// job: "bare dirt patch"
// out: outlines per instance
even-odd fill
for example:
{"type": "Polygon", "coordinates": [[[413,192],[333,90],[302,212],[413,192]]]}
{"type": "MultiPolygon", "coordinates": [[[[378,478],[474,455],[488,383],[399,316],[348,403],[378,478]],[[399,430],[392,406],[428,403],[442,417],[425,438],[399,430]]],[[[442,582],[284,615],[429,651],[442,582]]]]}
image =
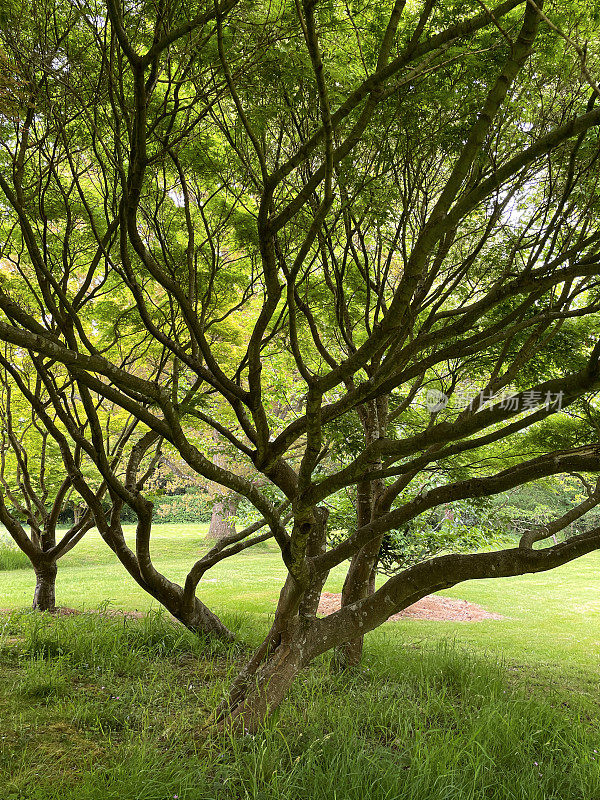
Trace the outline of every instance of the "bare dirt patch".
{"type": "MultiPolygon", "coordinates": [[[[500,620],[504,618],[500,615],[490,612],[478,605],[463,600],[435,595],[428,595],[397,614],[391,616],[388,620],[393,621],[404,619],[412,619],[461,622],[476,622],[484,620],[500,620]]],[[[340,609],[341,595],[323,591],[317,612],[326,616],[340,609]]]]}

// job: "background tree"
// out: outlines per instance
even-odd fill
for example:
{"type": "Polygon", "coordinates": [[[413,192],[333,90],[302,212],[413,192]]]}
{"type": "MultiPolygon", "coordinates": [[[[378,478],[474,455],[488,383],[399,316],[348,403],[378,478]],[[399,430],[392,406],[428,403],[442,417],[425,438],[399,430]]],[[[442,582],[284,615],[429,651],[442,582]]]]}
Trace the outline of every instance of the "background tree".
{"type": "MultiPolygon", "coordinates": [[[[58,560],[73,548],[93,525],[93,518],[89,510],[76,520],[70,528],[59,536],[57,531],[62,515],[67,507],[73,506],[73,478],[65,468],[58,448],[47,430],[40,422],[35,411],[14,388],[3,373],[0,403],[0,418],[2,425],[0,444],[0,520],[17,545],[29,558],[36,575],[36,583],[33,600],[33,609],[41,611],[54,611],[56,603],[55,587],[58,560]]],[[[42,393],[39,379],[30,373],[27,377],[34,382],[33,390],[41,400],[42,393]]],[[[76,467],[81,467],[81,451],[77,448],[73,460],[76,467]]],[[[95,489],[98,499],[102,497],[102,490],[95,489]]]]}

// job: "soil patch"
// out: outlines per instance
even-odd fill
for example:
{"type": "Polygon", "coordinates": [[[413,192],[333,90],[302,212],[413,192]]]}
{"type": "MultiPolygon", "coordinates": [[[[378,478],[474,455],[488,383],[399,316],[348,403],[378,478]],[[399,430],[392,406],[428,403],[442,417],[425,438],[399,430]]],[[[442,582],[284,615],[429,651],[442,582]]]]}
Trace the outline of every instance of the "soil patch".
{"type": "MultiPolygon", "coordinates": [[[[444,621],[473,622],[485,620],[500,620],[504,618],[500,615],[490,612],[478,605],[463,600],[435,595],[430,595],[425,597],[398,613],[391,616],[388,620],[395,621],[402,619],[414,619],[444,621]]],[[[317,612],[326,616],[340,609],[341,595],[323,591],[317,612]]]]}

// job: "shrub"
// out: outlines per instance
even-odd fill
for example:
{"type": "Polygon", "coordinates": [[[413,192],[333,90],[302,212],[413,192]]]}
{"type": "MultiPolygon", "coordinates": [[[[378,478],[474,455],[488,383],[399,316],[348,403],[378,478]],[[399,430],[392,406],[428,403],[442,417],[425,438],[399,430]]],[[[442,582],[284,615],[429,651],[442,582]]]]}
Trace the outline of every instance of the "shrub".
{"type": "Polygon", "coordinates": [[[212,507],[206,495],[186,493],[179,495],[162,495],[154,498],[154,518],[157,523],[204,523],[210,521],[212,507]]]}

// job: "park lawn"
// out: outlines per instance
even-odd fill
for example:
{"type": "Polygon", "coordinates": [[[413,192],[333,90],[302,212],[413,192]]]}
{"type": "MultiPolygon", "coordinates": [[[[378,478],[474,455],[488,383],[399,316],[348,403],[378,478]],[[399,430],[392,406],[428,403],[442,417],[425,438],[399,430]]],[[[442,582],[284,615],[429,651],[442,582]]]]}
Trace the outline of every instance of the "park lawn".
{"type": "MultiPolygon", "coordinates": [[[[372,634],[373,645],[382,651],[399,643],[450,639],[519,663],[528,663],[544,670],[561,674],[567,670],[593,686],[600,672],[600,553],[594,553],[551,572],[497,580],[470,581],[445,591],[445,595],[474,602],[505,617],[502,621],[487,620],[475,623],[404,620],[387,624],[372,634]]],[[[269,541],[222,562],[210,571],[200,585],[199,596],[211,608],[229,618],[250,614],[254,618],[247,635],[263,630],[274,608],[286,572],[275,544],[269,541]]],[[[68,607],[94,609],[105,605],[126,610],[159,609],[158,603],[141,590],[123,569],[96,531],[91,531],[80,544],[60,562],[57,584],[57,603],[68,607]]],[[[207,524],[161,524],[153,526],[152,551],[156,565],[167,577],[181,582],[194,561],[206,548],[207,524]]],[[[32,570],[24,569],[0,573],[0,608],[25,608],[30,605],[34,582],[32,570]]],[[[325,590],[340,592],[345,571],[339,566],[329,577],[325,590]]],[[[125,525],[126,534],[132,542],[135,528],[125,525]]],[[[244,619],[238,619],[232,624],[244,626],[244,619]]]]}
{"type": "MultiPolygon", "coordinates": [[[[494,581],[469,582],[446,591],[504,615],[505,620],[464,623],[405,621],[388,623],[368,636],[363,669],[350,675],[331,675],[326,655],[301,676],[278,714],[259,735],[242,737],[207,730],[205,722],[253,644],[260,639],[272,614],[285,570],[271,542],[220,564],[203,584],[199,595],[237,631],[240,641],[231,647],[199,639],[154,611],[143,620],[116,619],[97,614],[57,618],[26,612],[34,584],[28,569],[0,572],[0,607],[17,610],[0,615],[0,780],[2,800],[177,800],[363,800],[600,800],[600,700],[598,686],[600,619],[598,595],[600,554],[592,554],[551,573],[494,581]]],[[[157,605],[138,589],[94,532],[62,560],[56,591],[61,605],[92,609],[107,603],[122,609],[157,609],[157,605]]],[[[204,547],[205,525],[158,525],[152,538],[155,562],[169,577],[180,579],[204,547]]],[[[344,573],[338,568],[325,588],[339,592],[344,573]]]]}

